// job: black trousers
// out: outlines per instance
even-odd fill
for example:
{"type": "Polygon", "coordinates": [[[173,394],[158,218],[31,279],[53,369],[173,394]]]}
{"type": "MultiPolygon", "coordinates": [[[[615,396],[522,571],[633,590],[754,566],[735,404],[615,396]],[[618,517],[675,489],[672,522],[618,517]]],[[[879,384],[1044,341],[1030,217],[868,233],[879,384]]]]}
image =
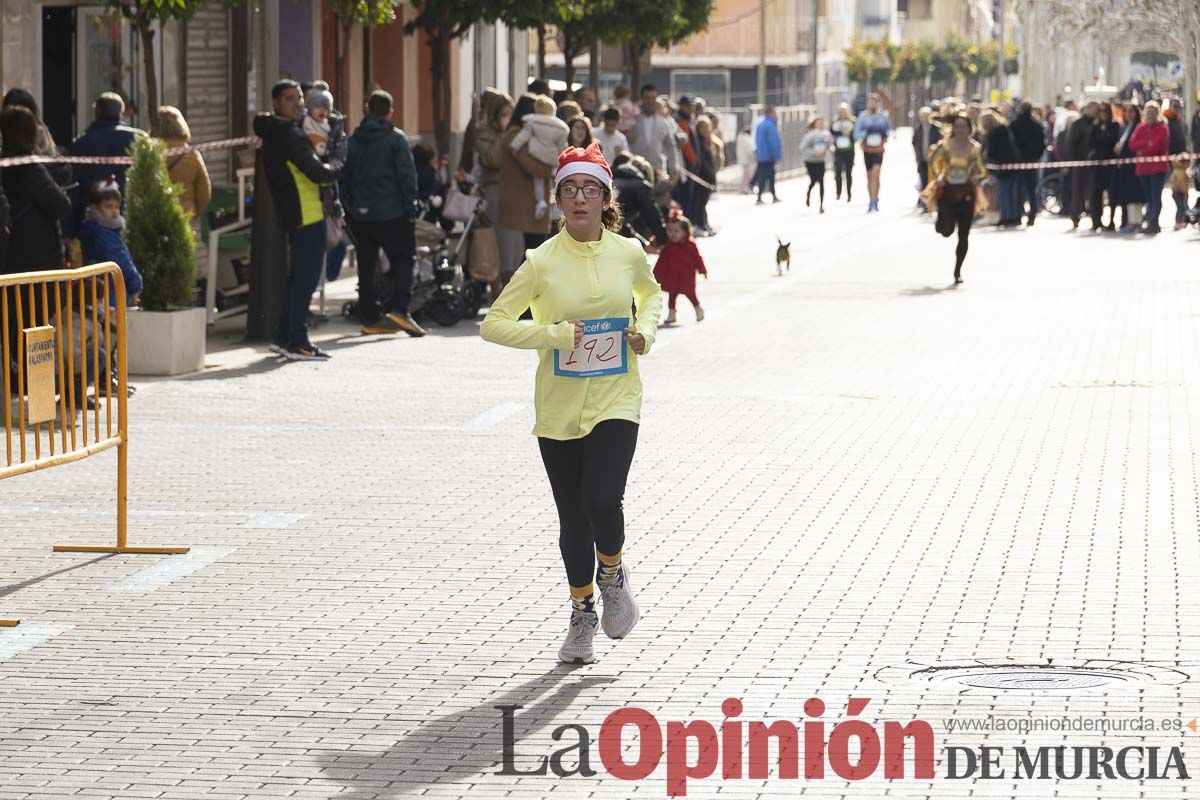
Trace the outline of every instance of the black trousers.
{"type": "Polygon", "coordinates": [[[851,150],[836,150],[834,156],[834,172],[837,197],[842,196],[843,176],[848,200],[850,195],[852,186],[852,175],[855,158],[855,151],[851,150]]]}
{"type": "Polygon", "coordinates": [[[824,195],[824,186],[825,162],[820,160],[819,162],[805,162],[806,170],[809,177],[810,183],[806,193],[806,199],[811,196],[811,193],[814,187],[819,187],[819,196],[821,204],[823,205],[824,195]]]}
{"type": "Polygon", "coordinates": [[[703,229],[708,229],[707,206],[710,198],[712,194],[712,190],[695,183],[692,190],[692,213],[690,218],[694,226],[703,229]]]}
{"type": "Polygon", "coordinates": [[[378,320],[381,314],[390,311],[407,314],[410,305],[415,255],[415,222],[412,218],[401,217],[381,222],[349,222],[349,230],[356,247],[359,276],[359,296],[357,310],[361,323],[370,324],[378,320]],[[379,253],[381,248],[386,255],[391,266],[383,281],[379,274],[379,253]],[[380,296],[381,284],[386,281],[386,299],[380,296]]]}
{"type": "Polygon", "coordinates": [[[1033,169],[1019,171],[1017,177],[1019,184],[1019,196],[1018,212],[1023,211],[1027,202],[1028,206],[1028,219],[1032,220],[1037,216],[1039,209],[1039,202],[1037,192],[1037,188],[1039,180],[1037,170],[1033,169]]]}
{"type": "Polygon", "coordinates": [[[947,238],[954,234],[956,229],[958,235],[956,251],[955,277],[959,275],[969,247],[969,233],[974,218],[975,204],[975,188],[973,183],[944,187],[938,204],[935,228],[940,235],[947,238]]]}
{"type": "Polygon", "coordinates": [[[570,586],[581,589],[592,583],[595,569],[595,552],[613,556],[621,551],[624,541],[623,497],[628,474],[636,447],[638,424],[623,420],[606,420],[601,422],[584,438],[563,441],[539,437],[538,443],[557,507],[560,523],[560,549],[570,586]]]}
{"type": "Polygon", "coordinates": [[[760,161],[758,164],[758,170],[756,180],[759,200],[764,193],[769,192],[774,199],[776,196],[775,186],[776,174],[776,162],[772,161],[760,161]]]}
{"type": "Polygon", "coordinates": [[[1073,221],[1078,222],[1091,202],[1092,189],[1095,184],[1095,170],[1091,167],[1078,167],[1070,169],[1071,192],[1070,203],[1071,217],[1073,221]]]}
{"type": "Polygon", "coordinates": [[[308,343],[308,329],[307,318],[312,296],[318,286],[325,259],[325,222],[322,220],[288,232],[289,263],[290,268],[285,287],[285,296],[280,315],[277,337],[277,344],[288,346],[300,346],[308,343]]]}

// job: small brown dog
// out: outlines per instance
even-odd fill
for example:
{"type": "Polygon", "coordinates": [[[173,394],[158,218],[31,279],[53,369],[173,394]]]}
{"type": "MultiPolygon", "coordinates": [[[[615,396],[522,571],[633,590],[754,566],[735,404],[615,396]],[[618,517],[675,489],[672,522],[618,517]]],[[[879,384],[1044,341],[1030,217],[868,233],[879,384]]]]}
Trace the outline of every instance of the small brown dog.
{"type": "Polygon", "coordinates": [[[782,275],[785,267],[790,271],[790,242],[785,244],[777,238],[778,247],[776,252],[777,272],[777,276],[782,275]]]}

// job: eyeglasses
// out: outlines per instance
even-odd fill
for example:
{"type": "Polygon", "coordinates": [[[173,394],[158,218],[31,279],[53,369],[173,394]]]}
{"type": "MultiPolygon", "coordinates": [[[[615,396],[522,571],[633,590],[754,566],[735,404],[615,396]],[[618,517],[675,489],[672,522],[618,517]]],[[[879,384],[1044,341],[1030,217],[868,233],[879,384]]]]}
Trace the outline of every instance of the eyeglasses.
{"type": "Polygon", "coordinates": [[[565,199],[575,199],[579,193],[583,194],[584,198],[589,199],[596,199],[600,197],[603,190],[600,185],[593,183],[589,183],[585,184],[581,187],[575,184],[569,183],[564,183],[558,190],[561,197],[565,199]]]}

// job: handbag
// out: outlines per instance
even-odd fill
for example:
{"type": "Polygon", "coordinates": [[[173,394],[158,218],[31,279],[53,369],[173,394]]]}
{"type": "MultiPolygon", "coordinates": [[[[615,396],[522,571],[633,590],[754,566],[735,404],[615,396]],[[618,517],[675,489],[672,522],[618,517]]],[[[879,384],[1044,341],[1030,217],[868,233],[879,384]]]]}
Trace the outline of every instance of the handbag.
{"type": "Polygon", "coordinates": [[[468,254],[468,269],[471,277],[475,280],[485,282],[492,282],[499,278],[500,270],[500,258],[498,242],[494,228],[486,227],[472,230],[468,254]]]}
{"type": "Polygon", "coordinates": [[[451,184],[442,209],[441,215],[448,220],[466,223],[472,219],[479,201],[477,196],[460,191],[456,182],[451,184]]]}
{"type": "Polygon", "coordinates": [[[342,240],[344,232],[344,221],[342,217],[338,216],[331,216],[325,218],[325,252],[331,252],[342,240]]]}

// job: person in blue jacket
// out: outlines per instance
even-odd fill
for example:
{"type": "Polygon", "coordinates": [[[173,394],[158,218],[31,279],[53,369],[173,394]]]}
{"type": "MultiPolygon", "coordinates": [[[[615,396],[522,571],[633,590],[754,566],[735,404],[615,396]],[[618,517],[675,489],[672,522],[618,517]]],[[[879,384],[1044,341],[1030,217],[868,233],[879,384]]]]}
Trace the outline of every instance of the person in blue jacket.
{"type": "MultiPolygon", "coordinates": [[[[124,278],[127,306],[139,305],[144,281],[134,262],[123,236],[125,221],[121,213],[122,195],[115,175],[111,175],[106,181],[92,185],[89,193],[90,201],[78,231],[85,264],[112,262],[119,266],[124,278]]],[[[95,381],[92,368],[86,358],[81,360],[81,371],[76,384],[76,397],[84,398],[87,383],[95,383],[95,393],[86,400],[88,409],[94,409],[103,393],[100,381],[95,381]]],[[[118,388],[116,351],[106,352],[107,338],[103,344],[100,363],[107,363],[113,392],[118,388]]],[[[108,307],[115,308],[117,304],[116,281],[109,282],[108,307]]],[[[132,385],[127,385],[128,397],[136,391],[132,385]]],[[[108,319],[107,314],[101,312],[101,319],[108,319]]]]}
{"type": "Polygon", "coordinates": [[[868,96],[866,110],[857,119],[854,132],[854,139],[859,143],[864,155],[864,165],[867,171],[869,202],[868,212],[879,212],[880,171],[887,140],[891,133],[890,119],[886,111],[880,110],[880,97],[873,93],[868,96]]]}
{"type": "Polygon", "coordinates": [[[757,168],[752,184],[757,187],[757,204],[762,204],[762,196],[768,187],[774,203],[780,202],[775,186],[776,162],[782,159],[782,145],[778,128],[777,113],[774,106],[767,106],[763,117],[759,122],[755,130],[755,145],[757,168]]]}
{"type": "MultiPolygon", "coordinates": [[[[143,283],[142,277],[135,265],[123,236],[125,221],[121,213],[122,195],[115,177],[111,175],[106,182],[95,184],[90,191],[90,202],[79,230],[79,236],[86,264],[92,264],[112,261],[120,267],[124,278],[127,304],[132,306],[139,304],[143,283]]],[[[115,281],[110,286],[109,306],[115,307],[117,299],[115,281]]]]}

